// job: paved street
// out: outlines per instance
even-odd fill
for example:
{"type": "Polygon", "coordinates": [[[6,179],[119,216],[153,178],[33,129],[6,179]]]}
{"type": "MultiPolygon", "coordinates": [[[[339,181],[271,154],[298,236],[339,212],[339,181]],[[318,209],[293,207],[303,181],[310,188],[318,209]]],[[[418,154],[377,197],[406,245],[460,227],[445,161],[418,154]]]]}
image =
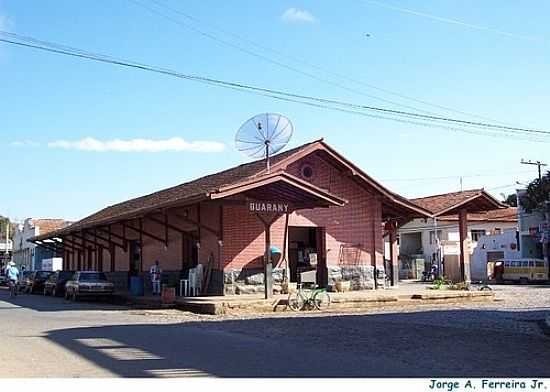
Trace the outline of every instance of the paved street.
{"type": "Polygon", "coordinates": [[[490,304],[448,305],[399,308],[389,307],[355,313],[351,312],[323,314],[312,312],[302,315],[283,313],[265,315],[227,316],[201,316],[175,310],[138,310],[90,302],[68,303],[62,299],[32,295],[23,295],[11,300],[4,289],[0,289],[0,328],[3,334],[0,349],[0,376],[35,377],[94,377],[117,376],[146,377],[180,377],[208,375],[225,377],[284,376],[347,376],[410,377],[465,376],[550,377],[550,338],[542,333],[541,321],[550,311],[550,287],[530,286],[498,286],[496,290],[498,301],[490,304]]]}

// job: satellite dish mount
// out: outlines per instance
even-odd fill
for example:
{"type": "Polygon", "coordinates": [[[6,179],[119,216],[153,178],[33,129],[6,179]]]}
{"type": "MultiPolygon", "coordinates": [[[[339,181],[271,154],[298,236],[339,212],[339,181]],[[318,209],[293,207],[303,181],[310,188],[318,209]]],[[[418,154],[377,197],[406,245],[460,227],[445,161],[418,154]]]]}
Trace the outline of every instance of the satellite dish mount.
{"type": "Polygon", "coordinates": [[[284,148],[290,139],[293,133],[293,126],[289,119],[279,114],[273,113],[263,113],[255,116],[246,121],[237,132],[235,139],[236,148],[247,156],[266,160],[266,172],[269,173],[271,169],[270,162],[270,157],[284,148]]]}

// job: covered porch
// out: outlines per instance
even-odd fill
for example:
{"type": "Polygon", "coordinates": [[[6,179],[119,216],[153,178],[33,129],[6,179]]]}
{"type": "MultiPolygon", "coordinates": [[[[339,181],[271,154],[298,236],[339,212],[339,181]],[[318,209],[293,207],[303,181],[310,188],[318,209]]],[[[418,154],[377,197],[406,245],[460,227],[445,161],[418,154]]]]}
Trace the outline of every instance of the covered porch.
{"type": "Polygon", "coordinates": [[[248,228],[255,231],[260,224],[264,244],[261,263],[266,277],[264,287],[266,297],[273,295],[271,251],[272,226],[275,221],[286,221],[283,235],[288,236],[288,218],[293,212],[306,209],[336,207],[345,205],[345,200],[307,182],[284,172],[276,172],[226,186],[221,186],[209,192],[172,201],[155,200],[145,205],[138,199],[126,203],[125,209],[114,205],[64,229],[30,239],[37,245],[56,252],[64,257],[63,269],[68,270],[93,270],[106,272],[120,290],[128,290],[128,280],[133,276],[141,276],[148,286],[149,280],[148,271],[157,259],[163,272],[163,283],[177,287],[180,279],[185,278],[188,270],[202,263],[204,272],[201,284],[203,295],[224,294],[226,281],[225,271],[240,244],[233,228],[245,225],[252,219],[256,225],[248,228]]]}

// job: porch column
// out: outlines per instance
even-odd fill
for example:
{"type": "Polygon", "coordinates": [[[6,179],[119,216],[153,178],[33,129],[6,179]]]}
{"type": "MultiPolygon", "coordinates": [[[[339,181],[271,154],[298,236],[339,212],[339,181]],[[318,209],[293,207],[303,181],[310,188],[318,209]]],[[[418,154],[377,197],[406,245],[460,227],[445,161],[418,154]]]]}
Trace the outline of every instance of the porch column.
{"type": "Polygon", "coordinates": [[[398,256],[397,233],[397,223],[392,221],[389,232],[390,252],[390,259],[392,275],[392,286],[397,287],[399,279],[399,265],[398,256]]]}
{"type": "Polygon", "coordinates": [[[468,238],[468,231],[467,216],[468,214],[466,209],[461,209],[459,212],[459,225],[460,247],[460,259],[461,277],[465,283],[470,283],[471,279],[470,264],[470,256],[468,248],[469,241],[468,238]]]}

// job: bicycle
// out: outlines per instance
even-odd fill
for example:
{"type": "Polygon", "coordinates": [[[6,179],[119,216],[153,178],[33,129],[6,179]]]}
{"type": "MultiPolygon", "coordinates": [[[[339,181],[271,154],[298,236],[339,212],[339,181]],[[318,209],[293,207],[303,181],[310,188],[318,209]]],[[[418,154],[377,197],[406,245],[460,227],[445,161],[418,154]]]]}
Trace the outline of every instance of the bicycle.
{"type": "Polygon", "coordinates": [[[295,311],[299,311],[308,308],[315,308],[318,310],[326,310],[330,305],[330,297],[325,288],[321,288],[315,285],[310,289],[303,289],[302,284],[298,284],[297,291],[294,293],[290,293],[288,297],[288,306],[295,311]]]}
{"type": "Polygon", "coordinates": [[[9,288],[10,292],[9,297],[11,298],[15,296],[17,296],[17,282],[13,280],[10,280],[9,283],[9,288]]]}
{"type": "Polygon", "coordinates": [[[474,281],[476,282],[471,282],[469,288],[470,291],[491,291],[493,290],[489,285],[487,281],[474,281]]]}

